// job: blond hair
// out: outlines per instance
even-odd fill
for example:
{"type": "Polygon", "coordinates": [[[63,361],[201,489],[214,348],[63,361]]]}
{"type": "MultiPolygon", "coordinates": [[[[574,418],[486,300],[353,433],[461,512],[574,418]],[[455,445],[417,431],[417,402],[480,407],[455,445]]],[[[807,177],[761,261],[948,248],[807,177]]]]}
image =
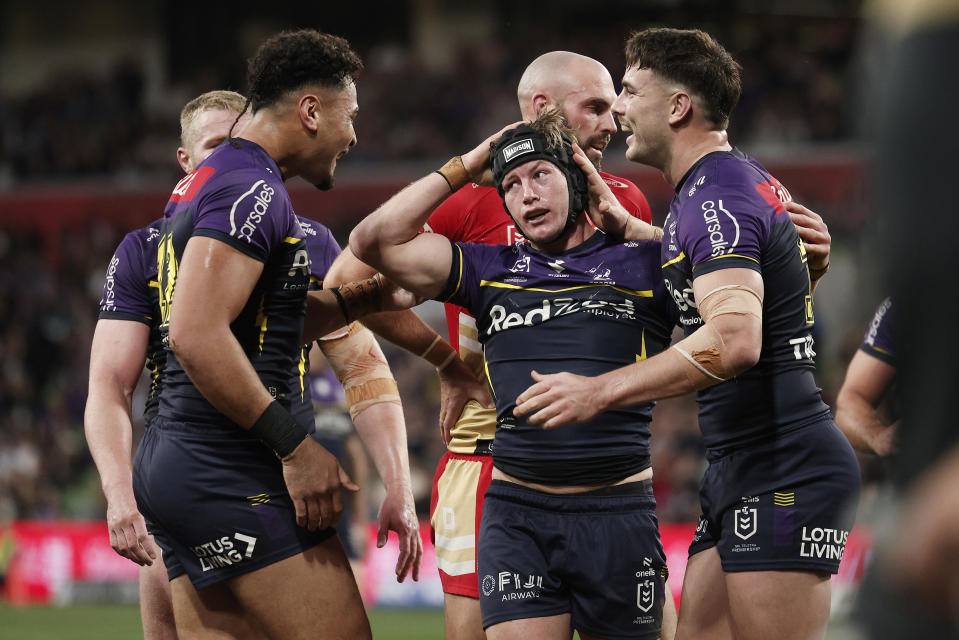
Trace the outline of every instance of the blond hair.
{"type": "Polygon", "coordinates": [[[552,148],[557,149],[562,149],[563,144],[562,133],[566,135],[572,143],[577,143],[577,137],[564,116],[556,107],[544,107],[539,110],[535,119],[529,123],[529,127],[546,137],[547,144],[552,148]]]}
{"type": "Polygon", "coordinates": [[[182,147],[189,147],[188,140],[192,135],[192,127],[198,115],[203,112],[213,110],[227,110],[239,113],[245,108],[246,98],[237,92],[226,90],[214,90],[200,95],[186,104],[180,113],[181,143],[182,147]]]}

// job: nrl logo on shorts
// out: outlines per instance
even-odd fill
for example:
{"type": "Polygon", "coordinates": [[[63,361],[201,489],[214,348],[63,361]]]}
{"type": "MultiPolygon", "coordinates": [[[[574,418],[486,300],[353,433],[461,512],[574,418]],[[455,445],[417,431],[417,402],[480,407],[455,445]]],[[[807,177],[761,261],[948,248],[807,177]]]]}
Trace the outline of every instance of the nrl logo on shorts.
{"type": "Polygon", "coordinates": [[[649,612],[653,607],[655,600],[655,584],[653,580],[646,580],[637,584],[637,607],[644,612],[649,612]]]}
{"type": "Polygon", "coordinates": [[[756,508],[749,508],[744,506],[734,513],[734,534],[742,540],[746,540],[753,536],[758,530],[758,513],[756,508]]]}
{"type": "Polygon", "coordinates": [[[531,138],[522,140],[509,145],[503,151],[503,155],[504,163],[509,161],[514,157],[526,153],[534,151],[533,142],[531,138]]]}

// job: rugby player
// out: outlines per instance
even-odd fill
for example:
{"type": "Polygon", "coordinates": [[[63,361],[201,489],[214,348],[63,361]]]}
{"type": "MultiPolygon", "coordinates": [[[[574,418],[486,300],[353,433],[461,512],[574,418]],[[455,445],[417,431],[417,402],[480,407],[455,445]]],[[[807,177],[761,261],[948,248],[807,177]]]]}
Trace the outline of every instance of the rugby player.
{"type": "MultiPolygon", "coordinates": [[[[84,425],[87,442],[101,478],[101,485],[107,501],[107,519],[111,544],[116,552],[141,566],[139,579],[141,618],[144,636],[148,640],[176,638],[169,584],[164,563],[137,507],[133,493],[131,453],[132,443],[132,395],[146,363],[152,379],[142,416],[147,429],[157,412],[164,352],[160,339],[156,255],[161,219],[125,236],[112,257],[107,273],[91,348],[89,386],[84,425]]],[[[176,151],[177,161],[185,173],[189,173],[226,139],[230,127],[244,106],[245,97],[232,91],[210,91],[192,100],[180,111],[181,145],[176,151]]]]}
{"type": "MultiPolygon", "coordinates": [[[[133,497],[130,456],[131,436],[130,399],[145,360],[150,364],[151,380],[144,417],[147,427],[156,413],[164,352],[160,341],[156,246],[161,220],[126,236],[111,261],[91,355],[91,381],[85,425],[92,454],[100,470],[108,507],[108,520],[112,544],[119,554],[141,564],[141,614],[146,638],[176,637],[166,568],[145,528],[142,515],[137,511],[133,497]]],[[[417,528],[401,515],[413,508],[409,484],[387,449],[380,445],[381,434],[388,429],[405,432],[397,393],[380,395],[359,407],[353,392],[351,405],[345,401],[384,479],[388,494],[378,517],[378,544],[384,545],[387,529],[397,529],[402,550],[397,568],[398,575],[420,554],[417,528]]],[[[231,126],[245,106],[245,97],[232,91],[211,91],[189,102],[181,112],[182,145],[177,151],[178,162],[187,174],[227,138],[231,126]]],[[[356,328],[348,340],[335,333],[317,342],[336,368],[336,374],[348,387],[387,386],[392,378],[380,350],[364,329],[356,328]],[[353,358],[336,357],[341,350],[354,351],[358,343],[366,355],[353,358]]],[[[310,289],[321,289],[324,275],[340,250],[328,229],[320,223],[297,216],[305,233],[310,260],[310,289]]],[[[292,374],[292,388],[301,390],[292,400],[294,417],[310,432],[315,428],[309,394],[309,376],[304,351],[292,374]]],[[[431,329],[406,323],[409,337],[418,329],[428,340],[437,336],[431,329]]],[[[182,568],[173,569],[171,577],[182,574],[182,568]]],[[[399,314],[417,317],[409,311],[399,314]]],[[[253,631],[241,628],[242,635],[253,631]]]]}
{"type": "MultiPolygon", "coordinates": [[[[340,486],[355,487],[334,458],[308,436],[308,430],[290,414],[298,395],[308,403],[305,380],[291,381],[290,373],[302,358],[300,346],[396,299],[380,279],[311,294],[310,332],[304,332],[304,303],[310,283],[309,227],[295,217],[282,180],[300,174],[321,188],[331,187],[336,162],[355,142],[353,123],[357,110],[354,80],[363,65],[344,39],[306,30],[279,34],[263,43],[250,65],[251,120],[240,138],[232,138],[176,186],[165,214],[157,255],[161,336],[169,347],[157,414],[139,449],[134,471],[134,490],[140,509],[155,526],[154,535],[168,562],[180,572],[170,583],[176,624],[181,636],[212,632],[235,636],[243,618],[269,637],[308,637],[319,624],[334,636],[369,638],[369,624],[343,550],[332,528],[342,508],[340,486]]],[[[419,541],[410,492],[403,430],[386,427],[377,439],[390,473],[383,481],[400,478],[393,505],[384,505],[403,540],[398,580],[418,571],[419,541]]],[[[354,390],[362,418],[379,408],[399,412],[395,402],[370,402],[391,392],[378,375],[361,379],[354,390]]],[[[347,363],[357,344],[347,344],[342,359],[347,363]]]]}
{"type": "Polygon", "coordinates": [[[401,191],[359,224],[350,236],[352,253],[415,294],[453,302],[468,309],[477,320],[478,340],[485,349],[487,371],[497,410],[492,480],[486,495],[478,548],[478,563],[483,624],[489,637],[568,638],[575,628],[583,638],[635,637],[654,638],[660,636],[666,568],[654,510],[648,447],[651,403],[600,415],[590,423],[547,432],[512,417],[513,401],[532,368],[555,370],[572,365],[582,373],[598,373],[658,353],[668,342],[673,321],[667,294],[657,271],[660,247],[656,241],[616,244],[594,229],[582,213],[586,204],[585,178],[574,162],[572,148],[557,110],[547,108],[530,124],[507,129],[401,191]],[[492,142],[492,179],[519,233],[530,242],[505,245],[454,243],[438,234],[418,233],[436,206],[465,184],[491,182],[480,177],[489,168],[492,142]]]}
{"type": "MultiPolygon", "coordinates": [[[[535,383],[518,397],[515,414],[547,429],[593,419],[597,413],[698,390],[699,420],[710,462],[700,491],[703,514],[690,548],[676,638],[816,638],[824,635],[830,607],[830,574],[837,572],[859,489],[859,469],[851,448],[834,423],[815,383],[812,341],[812,281],[826,271],[824,265],[807,266],[808,256],[784,205],[789,193],[755,161],[730,145],[725,129],[740,92],[739,66],[711,36],[696,30],[650,29],[631,35],[626,47],[627,66],[613,111],[628,131],[626,158],[658,168],[676,191],[664,228],[661,265],[667,286],[688,337],[658,356],[600,376],[532,374],[535,383]]],[[[591,209],[603,217],[606,231],[629,240],[635,225],[587,163],[579,163],[590,175],[591,209]]]]}
{"type": "Polygon", "coordinates": [[[856,450],[886,457],[896,453],[899,428],[899,419],[887,425],[879,418],[878,409],[891,391],[896,375],[896,350],[893,339],[895,332],[895,312],[891,299],[887,297],[879,306],[874,315],[862,343],[849,364],[844,381],[836,399],[835,421],[856,450]]]}
{"type": "MultiPolygon", "coordinates": [[[[471,403],[462,415],[443,415],[443,434],[448,450],[437,465],[431,500],[431,523],[439,570],[445,594],[446,637],[455,640],[480,640],[484,637],[479,600],[479,581],[476,571],[476,545],[483,508],[483,496],[489,485],[493,466],[490,450],[496,426],[496,410],[471,403]]],[[[616,94],[608,69],[594,59],[567,51],[554,51],[539,56],[525,70],[516,89],[522,119],[531,122],[542,108],[557,108],[566,119],[589,158],[599,170],[605,149],[617,127],[610,110],[616,94]]],[[[431,215],[424,228],[454,241],[508,246],[522,239],[495,188],[470,183],[451,195],[431,215]]],[[[474,317],[464,308],[447,302],[445,309],[450,340],[478,378],[485,382],[485,367],[474,317]]],[[[645,196],[630,180],[600,173],[622,205],[637,218],[651,223],[651,211],[645,196]]],[[[669,638],[675,625],[675,605],[669,601],[664,616],[664,637],[669,638]]]]}
{"type": "MultiPolygon", "coordinates": [[[[476,562],[476,547],[483,506],[483,496],[489,485],[492,471],[491,447],[496,426],[496,409],[479,397],[468,403],[462,413],[452,402],[441,405],[441,432],[448,449],[437,465],[433,483],[430,516],[438,567],[444,592],[445,636],[452,640],[484,639],[476,562]]],[[[537,58],[526,68],[516,91],[523,120],[532,121],[543,108],[557,108],[582,143],[590,160],[599,168],[604,151],[616,127],[610,108],[616,94],[609,71],[595,59],[565,51],[552,51],[537,58]]],[[[469,183],[445,200],[431,215],[423,230],[438,233],[453,241],[507,246],[523,239],[504,207],[496,188],[469,183]]],[[[476,379],[486,384],[485,362],[477,338],[476,320],[467,309],[451,303],[445,303],[449,339],[476,379]]],[[[650,206],[642,193],[630,180],[601,173],[623,206],[642,221],[651,222],[650,206]]],[[[330,274],[333,283],[369,276],[372,270],[345,266],[339,261],[330,274]]],[[[664,618],[664,638],[670,638],[675,624],[675,604],[667,602],[664,618]]],[[[457,393],[458,386],[444,385],[450,395],[457,393]]]]}

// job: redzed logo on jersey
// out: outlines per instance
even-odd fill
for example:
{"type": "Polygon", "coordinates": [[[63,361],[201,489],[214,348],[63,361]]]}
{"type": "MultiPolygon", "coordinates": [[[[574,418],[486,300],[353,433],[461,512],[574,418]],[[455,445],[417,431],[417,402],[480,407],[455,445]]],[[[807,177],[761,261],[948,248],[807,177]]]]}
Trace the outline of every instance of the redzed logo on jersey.
{"type": "Polygon", "coordinates": [[[216,169],[210,166],[202,166],[188,174],[178,182],[171,194],[170,202],[181,202],[193,200],[196,194],[206,181],[215,173],[216,169]]]}

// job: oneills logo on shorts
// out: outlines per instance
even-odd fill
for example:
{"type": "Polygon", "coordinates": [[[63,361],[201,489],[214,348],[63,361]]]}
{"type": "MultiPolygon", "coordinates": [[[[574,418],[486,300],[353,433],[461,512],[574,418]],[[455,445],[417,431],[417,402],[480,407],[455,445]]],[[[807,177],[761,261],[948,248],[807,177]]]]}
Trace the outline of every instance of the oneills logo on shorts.
{"type": "Polygon", "coordinates": [[[531,138],[518,141],[509,145],[503,151],[503,156],[504,162],[509,162],[513,157],[534,151],[533,142],[531,138]]]}

